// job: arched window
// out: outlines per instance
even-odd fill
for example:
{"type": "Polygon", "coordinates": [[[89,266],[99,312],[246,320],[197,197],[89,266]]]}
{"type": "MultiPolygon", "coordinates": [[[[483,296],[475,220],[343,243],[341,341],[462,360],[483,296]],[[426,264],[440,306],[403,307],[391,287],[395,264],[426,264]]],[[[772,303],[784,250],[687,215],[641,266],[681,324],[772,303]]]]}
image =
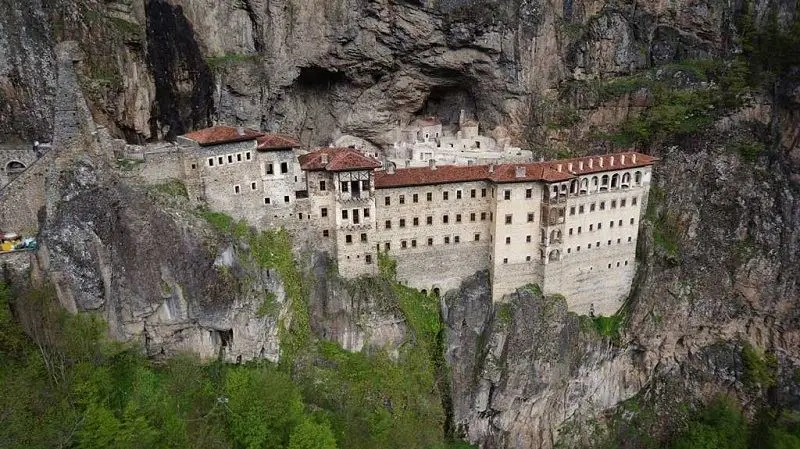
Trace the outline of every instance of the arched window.
{"type": "Polygon", "coordinates": [[[421,292],[422,294],[427,296],[428,292],[427,293],[427,289],[422,289],[421,292]]]}
{"type": "Polygon", "coordinates": [[[560,194],[563,196],[567,195],[568,187],[566,183],[562,183],[560,186],[560,194]]]}
{"type": "Polygon", "coordinates": [[[621,187],[623,188],[627,188],[630,186],[631,176],[629,172],[627,172],[622,175],[621,182],[621,187]]]}
{"type": "Polygon", "coordinates": [[[558,209],[554,207],[549,210],[549,224],[552,225],[558,224],[559,213],[558,209]]]}
{"type": "Polygon", "coordinates": [[[439,287],[435,287],[434,289],[433,287],[433,292],[434,296],[439,297],[440,295],[440,291],[439,287]]]}
{"type": "Polygon", "coordinates": [[[634,175],[634,181],[637,186],[641,185],[642,181],[642,174],[640,171],[636,171],[634,175]]]}
{"type": "Polygon", "coordinates": [[[551,231],[550,236],[550,243],[560,243],[561,241],[562,235],[560,230],[556,229],[555,229],[551,231]]]}
{"type": "Polygon", "coordinates": [[[603,175],[601,179],[600,189],[601,191],[606,190],[608,190],[609,180],[609,176],[607,175],[603,175]]]}
{"type": "Polygon", "coordinates": [[[613,174],[611,180],[611,188],[614,189],[618,188],[619,186],[619,174],[613,174]]]}
{"type": "Polygon", "coordinates": [[[578,186],[579,184],[578,180],[574,179],[570,182],[570,194],[575,195],[579,194],[578,193],[578,186]]]}
{"type": "Polygon", "coordinates": [[[595,193],[598,191],[599,185],[599,180],[597,176],[593,176],[592,178],[591,185],[591,193],[595,193]]]}
{"type": "Polygon", "coordinates": [[[560,251],[556,249],[557,250],[553,250],[549,253],[548,260],[550,262],[559,261],[560,259],[560,251]]]}
{"type": "Polygon", "coordinates": [[[26,168],[25,164],[21,162],[15,160],[11,160],[5,167],[6,173],[11,174],[16,174],[21,172],[25,170],[26,168]]]}
{"type": "Polygon", "coordinates": [[[551,190],[550,199],[554,199],[557,198],[558,194],[558,185],[553,185],[551,190]]]}
{"type": "Polygon", "coordinates": [[[580,194],[587,194],[588,192],[589,186],[589,182],[588,178],[582,178],[580,182],[580,194]]]}

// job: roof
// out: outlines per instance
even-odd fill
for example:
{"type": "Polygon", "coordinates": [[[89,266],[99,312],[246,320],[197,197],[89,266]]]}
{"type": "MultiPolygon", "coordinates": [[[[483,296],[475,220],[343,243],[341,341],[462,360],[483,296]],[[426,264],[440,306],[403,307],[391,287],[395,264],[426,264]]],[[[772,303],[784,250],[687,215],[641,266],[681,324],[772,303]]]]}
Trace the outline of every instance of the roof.
{"type": "Polygon", "coordinates": [[[266,133],[256,139],[258,143],[257,149],[262,150],[269,150],[288,149],[297,148],[301,146],[299,141],[293,137],[288,135],[276,133],[266,133]]]}
{"type": "Polygon", "coordinates": [[[389,188],[477,181],[488,181],[498,183],[525,182],[559,182],[569,180],[578,175],[651,165],[657,158],[639,153],[627,152],[608,155],[587,157],[536,163],[462,166],[449,165],[438,166],[434,169],[428,167],[397,169],[391,174],[386,171],[375,172],[375,188],[389,188]],[[568,170],[572,163],[572,171],[568,170]]]}
{"type": "Polygon", "coordinates": [[[435,116],[430,116],[422,119],[418,119],[413,123],[419,126],[432,126],[439,125],[442,123],[440,118],[435,116]]]}
{"type": "Polygon", "coordinates": [[[359,151],[353,148],[332,148],[321,148],[317,150],[299,157],[299,161],[302,169],[309,171],[318,171],[322,170],[331,171],[345,171],[373,169],[381,167],[381,163],[375,159],[365,155],[359,151]]]}
{"type": "Polygon", "coordinates": [[[195,141],[201,146],[207,146],[228,143],[240,142],[255,139],[264,135],[262,132],[247,128],[243,128],[227,126],[214,126],[185,134],[183,137],[195,141]]]}

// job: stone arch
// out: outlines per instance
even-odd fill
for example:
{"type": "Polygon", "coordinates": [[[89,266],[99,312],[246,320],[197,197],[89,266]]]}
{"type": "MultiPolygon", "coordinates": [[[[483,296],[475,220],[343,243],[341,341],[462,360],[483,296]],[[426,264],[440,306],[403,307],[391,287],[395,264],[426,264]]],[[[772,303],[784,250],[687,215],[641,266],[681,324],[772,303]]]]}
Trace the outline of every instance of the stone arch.
{"type": "Polygon", "coordinates": [[[594,193],[598,191],[599,187],[599,179],[597,176],[593,176],[591,182],[591,193],[594,193]]]}
{"type": "Polygon", "coordinates": [[[548,220],[549,224],[554,225],[558,223],[559,213],[559,209],[555,207],[553,207],[549,209],[548,220]]]}
{"type": "Polygon", "coordinates": [[[440,288],[438,287],[434,287],[432,291],[432,292],[434,296],[439,297],[440,295],[440,288]]]}
{"type": "Polygon", "coordinates": [[[422,289],[421,292],[422,294],[427,296],[428,294],[428,293],[427,289],[422,289]]]}
{"type": "Polygon", "coordinates": [[[557,229],[553,229],[550,234],[550,243],[559,243],[561,242],[562,234],[561,230],[557,229]]]}
{"type": "Polygon", "coordinates": [[[608,190],[609,186],[609,176],[607,175],[603,175],[601,179],[600,187],[599,190],[602,191],[604,190],[608,190]]]}
{"type": "Polygon", "coordinates": [[[630,172],[627,172],[622,175],[621,180],[621,187],[623,188],[627,188],[630,186],[631,178],[630,172]]]}
{"type": "Polygon", "coordinates": [[[556,249],[555,249],[551,251],[550,252],[548,256],[548,261],[550,262],[559,261],[561,256],[560,251],[556,249]]]}
{"type": "Polygon", "coordinates": [[[560,184],[560,195],[565,196],[567,195],[568,189],[568,185],[567,183],[564,183],[560,184]]]}
{"type": "Polygon", "coordinates": [[[17,160],[11,160],[6,164],[5,169],[6,173],[11,174],[15,174],[20,173],[27,168],[25,164],[17,160]]]}
{"type": "Polygon", "coordinates": [[[615,189],[619,188],[619,174],[613,174],[611,178],[611,189],[615,189]]]}
{"type": "Polygon", "coordinates": [[[576,179],[574,179],[570,181],[569,193],[572,195],[577,195],[578,193],[579,185],[579,181],[576,179]]]}
{"type": "Polygon", "coordinates": [[[553,199],[557,198],[558,194],[558,185],[552,185],[550,192],[549,199],[553,199]]]}
{"type": "Polygon", "coordinates": [[[642,172],[637,170],[634,175],[634,184],[638,186],[642,184],[642,172]]]}
{"type": "Polygon", "coordinates": [[[585,177],[581,179],[580,183],[580,187],[579,194],[583,195],[588,193],[589,189],[589,179],[585,177]]]}

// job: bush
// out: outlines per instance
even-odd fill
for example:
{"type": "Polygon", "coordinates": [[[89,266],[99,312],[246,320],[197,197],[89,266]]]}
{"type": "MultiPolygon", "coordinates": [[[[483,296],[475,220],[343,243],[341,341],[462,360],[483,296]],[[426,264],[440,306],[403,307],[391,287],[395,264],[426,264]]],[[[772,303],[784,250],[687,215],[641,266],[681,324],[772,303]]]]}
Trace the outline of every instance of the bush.
{"type": "Polygon", "coordinates": [[[760,386],[766,388],[773,386],[776,380],[776,375],[777,361],[774,355],[770,354],[765,354],[760,350],[747,343],[742,346],[741,355],[744,368],[744,379],[746,383],[752,386],[760,386]]]}

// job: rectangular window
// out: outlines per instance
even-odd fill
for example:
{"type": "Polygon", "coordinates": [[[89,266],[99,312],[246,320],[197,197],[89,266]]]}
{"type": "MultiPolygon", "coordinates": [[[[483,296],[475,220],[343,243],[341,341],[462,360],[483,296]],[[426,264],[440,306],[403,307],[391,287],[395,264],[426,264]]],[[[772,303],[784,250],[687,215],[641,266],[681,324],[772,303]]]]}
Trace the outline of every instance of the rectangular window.
{"type": "Polygon", "coordinates": [[[602,229],[602,223],[598,223],[597,226],[598,231],[602,229]]]}
{"type": "Polygon", "coordinates": [[[632,237],[629,236],[627,241],[630,243],[632,241],[632,237]]]}
{"type": "Polygon", "coordinates": [[[504,200],[510,200],[511,198],[511,190],[507,190],[509,189],[505,190],[504,191],[504,200]]]}
{"type": "Polygon", "coordinates": [[[251,190],[256,190],[256,182],[251,182],[251,190]]]}
{"type": "Polygon", "coordinates": [[[449,236],[445,236],[444,239],[444,243],[446,244],[450,244],[450,238],[449,236]]]}
{"type": "Polygon", "coordinates": [[[271,175],[274,173],[273,170],[273,165],[272,163],[268,163],[267,165],[266,163],[266,173],[267,175],[271,175]]]}
{"type": "Polygon", "coordinates": [[[413,220],[413,226],[419,226],[419,219],[418,217],[414,217],[413,220]]]}
{"type": "Polygon", "coordinates": [[[592,245],[590,242],[587,247],[589,249],[593,248],[592,247],[592,245]]]}
{"type": "Polygon", "coordinates": [[[508,262],[508,258],[504,258],[503,260],[503,264],[507,264],[508,262]]]}
{"type": "Polygon", "coordinates": [[[456,244],[460,243],[460,236],[456,235],[455,237],[454,235],[454,243],[456,244]]]}
{"type": "Polygon", "coordinates": [[[367,234],[365,233],[361,233],[360,235],[360,239],[362,243],[366,243],[368,242],[367,238],[367,234]]]}
{"type": "Polygon", "coordinates": [[[352,219],[354,224],[360,224],[359,211],[359,209],[353,209],[352,212],[352,219]]]}
{"type": "Polygon", "coordinates": [[[571,216],[575,215],[576,210],[577,209],[573,206],[570,207],[570,211],[569,215],[571,216]]]}
{"type": "Polygon", "coordinates": [[[385,251],[387,251],[388,252],[391,248],[391,243],[389,242],[385,242],[384,247],[385,251]]]}
{"type": "Polygon", "coordinates": [[[617,204],[616,200],[612,200],[611,203],[611,209],[615,209],[617,206],[617,204]]]}
{"type": "Polygon", "coordinates": [[[349,211],[347,210],[342,210],[341,213],[342,219],[348,219],[349,217],[349,211]]]}
{"type": "Polygon", "coordinates": [[[197,168],[197,165],[194,163],[191,164],[191,169],[194,170],[197,168]]]}
{"type": "Polygon", "coordinates": [[[448,191],[444,191],[443,190],[442,195],[443,200],[448,200],[449,198],[449,193],[448,191]]]}
{"type": "Polygon", "coordinates": [[[365,257],[365,263],[369,265],[370,264],[372,264],[372,255],[370,254],[366,254],[365,257]]]}
{"type": "Polygon", "coordinates": [[[385,223],[385,229],[391,229],[392,225],[391,220],[386,220],[385,223]]]}
{"type": "Polygon", "coordinates": [[[526,261],[531,261],[531,256],[526,256],[526,261]]]}
{"type": "Polygon", "coordinates": [[[527,222],[533,222],[534,220],[534,213],[531,212],[527,214],[527,222]]]}
{"type": "Polygon", "coordinates": [[[486,197],[487,190],[485,189],[487,188],[482,188],[481,191],[481,197],[486,197]]]}
{"type": "Polygon", "coordinates": [[[618,226],[622,226],[623,221],[620,219],[618,222],[618,226]]]}
{"type": "Polygon", "coordinates": [[[605,201],[601,201],[600,204],[600,211],[605,210],[605,201]]]}
{"type": "Polygon", "coordinates": [[[578,212],[579,214],[583,214],[585,211],[584,205],[580,205],[579,208],[578,212]]]}
{"type": "Polygon", "coordinates": [[[471,198],[476,198],[476,189],[471,189],[470,194],[471,198]]]}
{"type": "Polygon", "coordinates": [[[322,180],[320,181],[319,182],[319,187],[320,191],[325,191],[326,189],[326,181],[322,180]]]}
{"type": "Polygon", "coordinates": [[[233,163],[233,155],[227,155],[227,161],[229,164],[233,163]]]}
{"type": "Polygon", "coordinates": [[[364,208],[363,210],[363,214],[364,218],[369,218],[370,216],[370,209],[368,208],[364,208]]]}
{"type": "Polygon", "coordinates": [[[457,190],[456,193],[456,199],[462,199],[462,192],[461,190],[457,190]]]}
{"type": "Polygon", "coordinates": [[[417,195],[416,193],[412,195],[412,199],[413,203],[418,203],[418,193],[417,195]]]}
{"type": "Polygon", "coordinates": [[[582,230],[582,228],[580,225],[577,229],[577,233],[580,234],[581,234],[582,230]]]}
{"type": "Polygon", "coordinates": [[[329,238],[329,229],[328,231],[327,229],[322,231],[322,236],[327,238],[328,236],[329,238]]]}
{"type": "Polygon", "coordinates": [[[407,247],[407,241],[405,240],[401,240],[401,249],[406,249],[407,247]]]}
{"type": "Polygon", "coordinates": [[[573,235],[573,228],[570,228],[569,230],[569,234],[570,236],[573,235]]]}
{"type": "Polygon", "coordinates": [[[342,181],[340,184],[342,193],[343,192],[348,192],[349,190],[349,183],[345,181],[342,181]]]}
{"type": "Polygon", "coordinates": [[[527,235],[526,238],[526,243],[531,243],[532,239],[532,236],[531,235],[527,235]]]}
{"type": "Polygon", "coordinates": [[[457,214],[456,217],[456,223],[461,223],[462,219],[462,215],[461,214],[457,214]]]}
{"type": "Polygon", "coordinates": [[[593,231],[593,226],[594,225],[590,224],[589,229],[589,231],[593,231]]]}
{"type": "Polygon", "coordinates": [[[399,221],[399,227],[401,228],[405,228],[405,226],[406,222],[404,218],[401,218],[399,221]]]}
{"type": "Polygon", "coordinates": [[[223,165],[224,163],[224,158],[221,156],[220,155],[217,159],[218,165],[223,165]]]}
{"type": "Polygon", "coordinates": [[[212,167],[213,165],[214,167],[214,158],[208,158],[208,166],[212,167]]]}
{"type": "Polygon", "coordinates": [[[474,236],[474,241],[480,241],[480,233],[475,233],[474,236]]]}
{"type": "Polygon", "coordinates": [[[430,237],[428,238],[427,239],[427,246],[432,246],[434,242],[434,239],[430,237]]]}
{"type": "Polygon", "coordinates": [[[626,207],[626,199],[621,199],[620,202],[620,207],[626,207]]]}
{"type": "Polygon", "coordinates": [[[577,252],[580,252],[581,247],[579,246],[577,246],[576,249],[577,252]]]}
{"type": "Polygon", "coordinates": [[[631,218],[630,221],[630,225],[633,225],[634,223],[634,218],[631,218]]]}
{"type": "Polygon", "coordinates": [[[386,196],[385,199],[385,204],[386,206],[390,206],[391,204],[391,200],[390,196],[386,196]]]}
{"type": "Polygon", "coordinates": [[[505,242],[508,246],[508,244],[511,244],[511,237],[507,237],[505,238],[505,242]]]}
{"type": "Polygon", "coordinates": [[[610,226],[612,229],[614,226],[614,221],[610,221],[609,227],[610,226]]]}
{"type": "Polygon", "coordinates": [[[284,174],[288,173],[288,165],[286,162],[282,162],[280,166],[281,168],[281,173],[284,174]]]}
{"type": "Polygon", "coordinates": [[[637,205],[637,197],[632,197],[632,199],[631,203],[633,206],[637,205]]]}
{"type": "Polygon", "coordinates": [[[426,219],[426,224],[428,225],[432,225],[433,223],[433,217],[431,216],[427,216],[426,219]]]}
{"type": "Polygon", "coordinates": [[[240,192],[240,186],[236,185],[234,187],[234,192],[235,194],[239,194],[240,192]]]}
{"type": "Polygon", "coordinates": [[[505,224],[507,225],[512,224],[513,219],[513,215],[509,214],[507,215],[505,215],[505,224]]]}
{"type": "Polygon", "coordinates": [[[417,246],[417,241],[416,239],[412,239],[411,242],[411,246],[412,248],[416,248],[417,246]]]}
{"type": "Polygon", "coordinates": [[[476,220],[476,213],[472,212],[474,213],[470,213],[470,220],[471,222],[475,222],[476,220]]]}
{"type": "Polygon", "coordinates": [[[529,188],[525,190],[527,191],[526,192],[525,197],[527,199],[531,199],[532,197],[532,190],[533,189],[529,188]]]}
{"type": "Polygon", "coordinates": [[[237,162],[242,162],[242,155],[241,153],[237,153],[236,158],[237,156],[237,162]]]}
{"type": "Polygon", "coordinates": [[[427,192],[426,195],[426,201],[430,202],[431,200],[432,202],[432,192],[427,192]]]}
{"type": "Polygon", "coordinates": [[[599,248],[600,246],[600,241],[597,241],[596,243],[596,247],[599,248]]]}
{"type": "Polygon", "coordinates": [[[251,160],[251,151],[250,153],[249,151],[245,153],[245,159],[247,160],[251,160]]]}
{"type": "Polygon", "coordinates": [[[596,203],[591,203],[590,206],[590,212],[594,212],[596,209],[596,203]]]}
{"type": "Polygon", "coordinates": [[[271,199],[267,197],[265,197],[264,200],[264,204],[267,205],[271,204],[271,199]]]}
{"type": "Polygon", "coordinates": [[[442,223],[444,224],[448,224],[449,223],[449,219],[448,215],[443,215],[442,219],[442,223]]]}
{"type": "Polygon", "coordinates": [[[608,247],[609,246],[612,244],[612,240],[608,240],[607,243],[608,247]]]}
{"type": "Polygon", "coordinates": [[[480,216],[481,221],[485,221],[486,219],[486,212],[481,212],[481,216],[480,216]]]}
{"type": "Polygon", "coordinates": [[[399,204],[405,204],[405,199],[404,195],[400,194],[402,195],[399,195],[399,204]]]}
{"type": "Polygon", "coordinates": [[[328,209],[324,207],[320,209],[321,215],[321,217],[327,217],[328,215],[328,209]]]}
{"type": "Polygon", "coordinates": [[[352,235],[348,234],[345,236],[345,240],[348,244],[352,243],[352,235]]]}

